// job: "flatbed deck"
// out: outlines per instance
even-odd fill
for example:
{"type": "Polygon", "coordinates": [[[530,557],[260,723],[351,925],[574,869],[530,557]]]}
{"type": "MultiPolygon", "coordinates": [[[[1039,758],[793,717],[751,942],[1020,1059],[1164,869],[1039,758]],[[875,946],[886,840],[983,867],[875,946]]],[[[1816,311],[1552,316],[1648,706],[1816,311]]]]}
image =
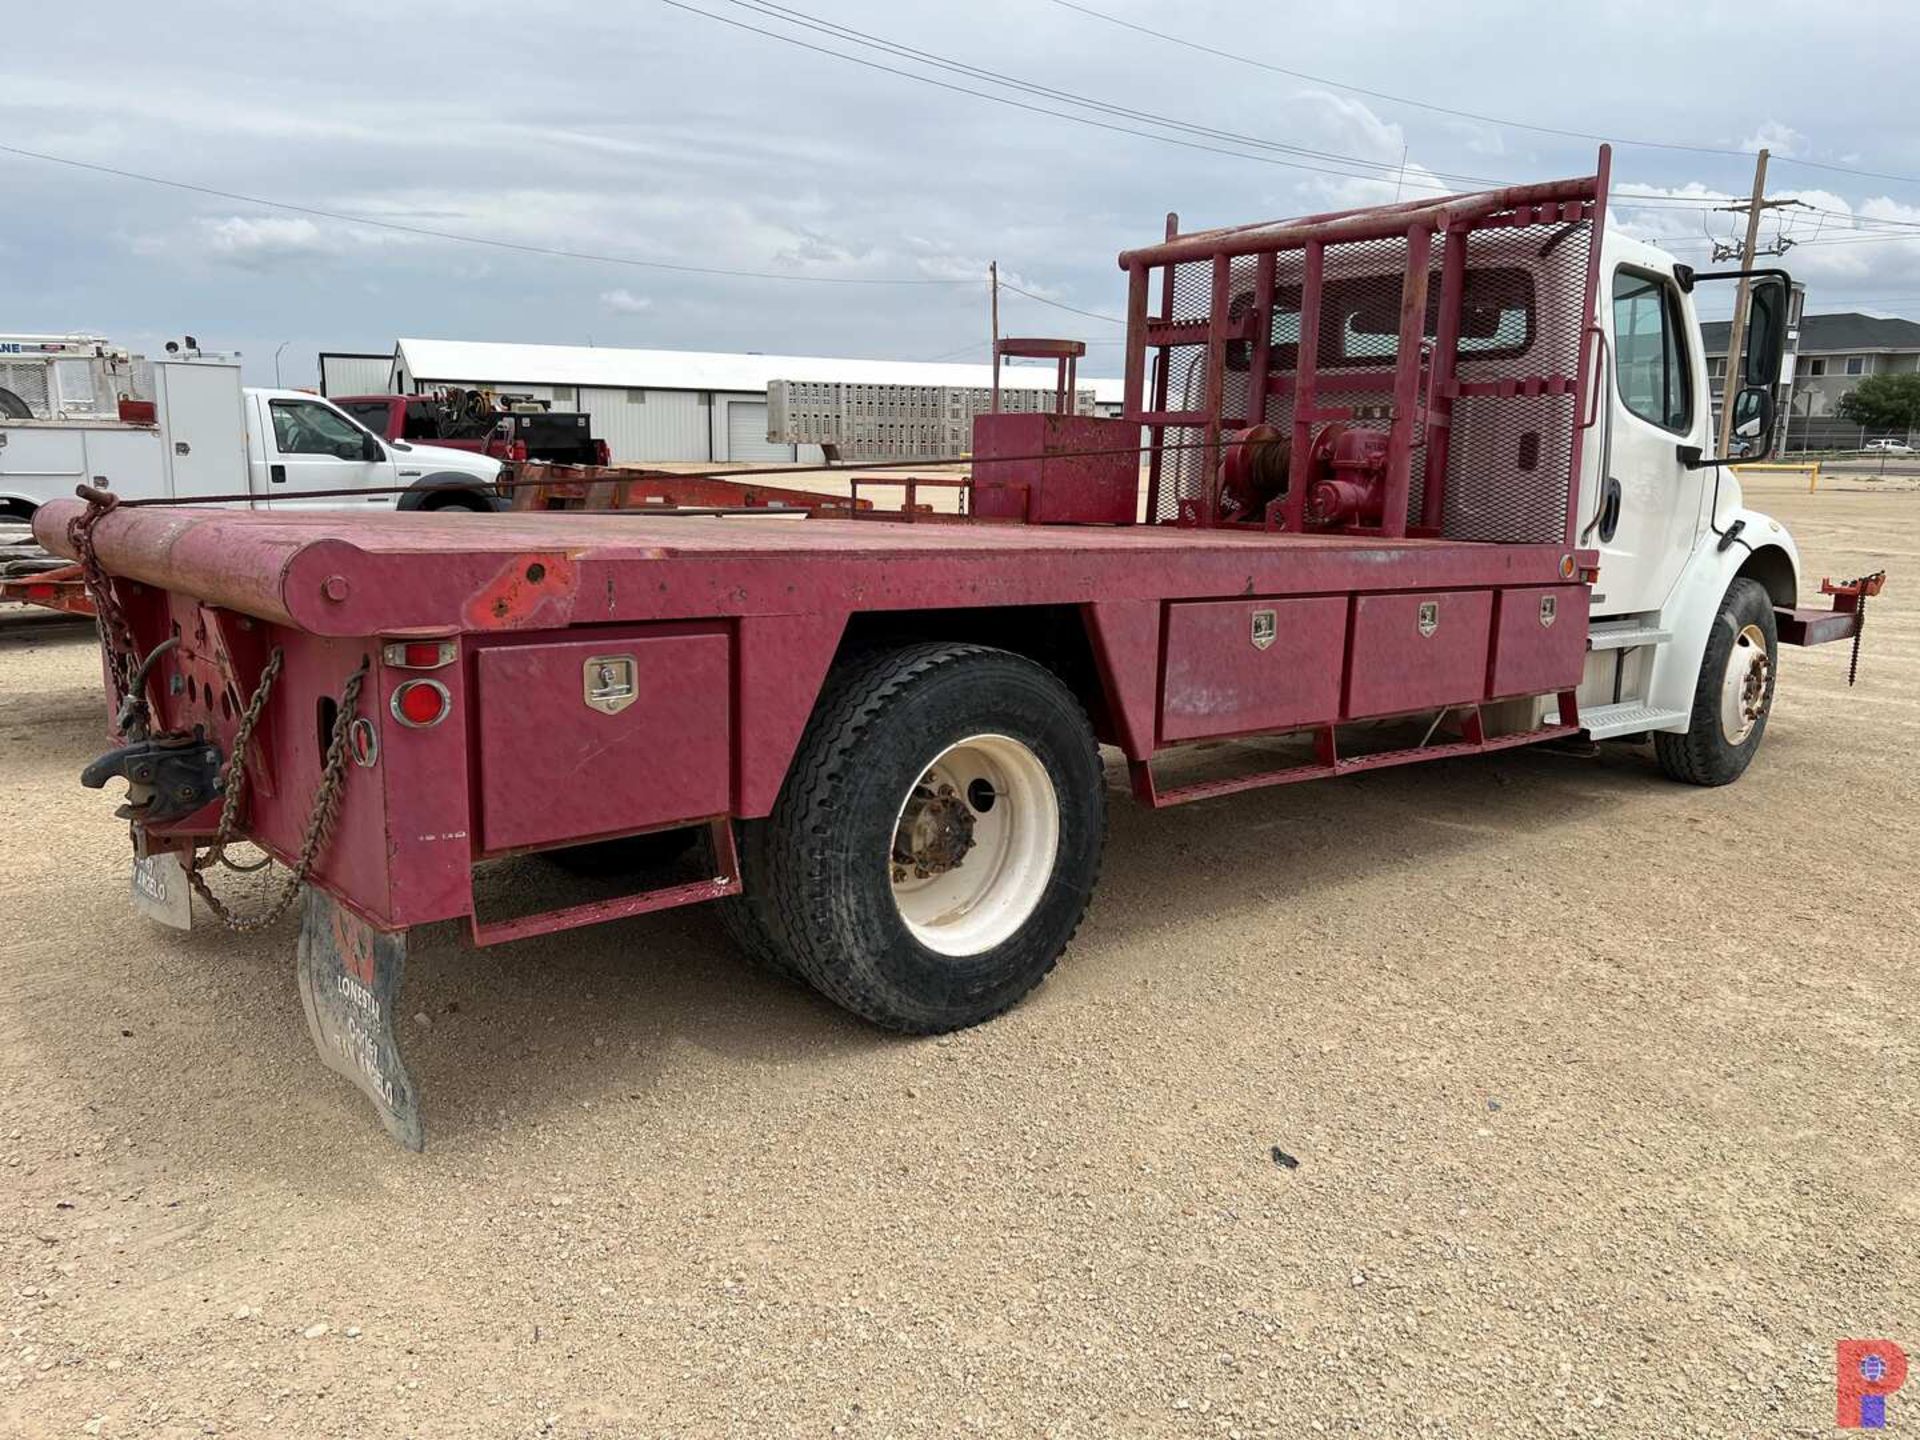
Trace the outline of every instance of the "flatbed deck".
{"type": "MultiPolygon", "coordinates": [[[[135,506],[107,516],[94,533],[100,558],[111,573],[158,585],[188,585],[202,599],[319,635],[344,637],[423,629],[489,631],[607,622],[911,608],[1082,603],[1563,583],[1594,558],[1558,546],[1157,526],[916,525],[889,521],[559,512],[486,516],[289,514],[135,506]]],[[[64,532],[78,502],[49,506],[38,529],[50,549],[72,554],[64,532]]]]}

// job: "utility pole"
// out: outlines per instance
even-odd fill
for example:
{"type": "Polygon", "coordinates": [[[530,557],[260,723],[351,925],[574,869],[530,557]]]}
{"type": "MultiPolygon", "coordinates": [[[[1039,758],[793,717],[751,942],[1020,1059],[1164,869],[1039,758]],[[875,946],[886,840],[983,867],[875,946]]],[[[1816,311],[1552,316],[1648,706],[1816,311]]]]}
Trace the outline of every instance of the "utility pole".
{"type": "Polygon", "coordinates": [[[1000,368],[998,302],[997,260],[990,262],[989,270],[990,292],[990,329],[992,365],[992,385],[991,408],[996,415],[1000,410],[1000,368]]]}
{"type": "MultiPolygon", "coordinates": [[[[1748,202],[1715,208],[1732,213],[1745,213],[1747,219],[1744,243],[1736,250],[1730,245],[1715,244],[1714,260],[1734,259],[1742,269],[1751,269],[1762,252],[1759,246],[1760,219],[1765,210],[1804,204],[1796,199],[1767,200],[1764,193],[1770,152],[1764,148],[1757,153],[1752,195],[1748,202]]],[[[1740,279],[1729,334],[1729,347],[1716,454],[1722,456],[1729,454],[1735,400],[1743,384],[1740,366],[1745,336],[1745,325],[1750,295],[1750,279],[1740,279]]],[[[1783,235],[1763,252],[1772,255],[1784,254],[1794,243],[1783,235]]]]}

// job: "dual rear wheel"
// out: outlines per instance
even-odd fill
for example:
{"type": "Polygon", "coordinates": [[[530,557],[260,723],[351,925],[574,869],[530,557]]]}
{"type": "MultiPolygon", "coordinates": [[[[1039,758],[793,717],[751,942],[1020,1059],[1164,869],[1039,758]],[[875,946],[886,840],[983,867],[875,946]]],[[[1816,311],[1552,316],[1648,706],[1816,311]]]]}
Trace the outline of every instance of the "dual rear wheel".
{"type": "Polygon", "coordinates": [[[741,826],[744,893],[721,903],[726,924],[743,948],[768,967],[810,984],[841,1006],[882,1027],[910,1033],[939,1033],[979,1023],[1009,1008],[1047,976],[1081,921],[1097,878],[1105,827],[1105,779],[1090,723],[1075,696],[1047,669],[1009,652],[966,644],[921,644],[868,655],[842,668],[828,683],[770,817],[741,826]]]}

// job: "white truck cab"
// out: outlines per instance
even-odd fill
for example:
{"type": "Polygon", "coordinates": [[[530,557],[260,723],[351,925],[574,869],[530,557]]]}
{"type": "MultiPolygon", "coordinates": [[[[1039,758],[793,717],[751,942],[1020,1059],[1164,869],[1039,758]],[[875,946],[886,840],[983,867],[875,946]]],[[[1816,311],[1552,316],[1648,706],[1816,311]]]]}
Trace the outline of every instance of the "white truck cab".
{"type": "Polygon", "coordinates": [[[1599,350],[1597,422],[1585,432],[1577,544],[1601,555],[1591,597],[1590,654],[1579,696],[1581,725],[1596,739],[1653,733],[1664,750],[1682,745],[1703,705],[1719,710],[1724,736],[1736,748],[1762,722],[1771,699],[1775,662],[1775,609],[1795,607],[1801,599],[1800,560],[1793,540],[1778,522],[1746,506],[1732,463],[1764,457],[1772,442],[1775,391],[1784,347],[1788,284],[1783,271],[1748,272],[1751,287],[1731,455],[1716,457],[1710,381],[1694,302],[1698,284],[1741,279],[1739,271],[1703,276],[1654,247],[1610,231],[1604,235],[1595,320],[1599,350]]]}
{"type": "Polygon", "coordinates": [[[263,508],[325,508],[366,504],[411,509],[497,509],[494,488],[501,462],[474,452],[379,438],[324,398],[300,391],[249,388],[243,393],[247,428],[248,491],[263,508]]]}

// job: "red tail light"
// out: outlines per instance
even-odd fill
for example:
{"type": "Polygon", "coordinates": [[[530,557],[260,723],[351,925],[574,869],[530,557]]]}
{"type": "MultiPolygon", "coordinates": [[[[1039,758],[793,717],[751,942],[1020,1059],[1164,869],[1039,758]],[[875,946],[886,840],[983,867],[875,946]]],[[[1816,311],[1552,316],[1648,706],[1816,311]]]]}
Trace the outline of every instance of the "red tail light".
{"type": "Polygon", "coordinates": [[[381,652],[382,663],[388,667],[423,670],[440,668],[453,662],[457,653],[455,641],[396,641],[384,645],[381,652]]]}
{"type": "Polygon", "coordinates": [[[593,440],[593,447],[596,464],[603,467],[611,466],[612,462],[610,448],[607,442],[603,440],[593,440]]]}
{"type": "Polygon", "coordinates": [[[410,728],[426,728],[439,723],[451,710],[451,696],[446,687],[435,680],[415,679],[404,682],[393,692],[391,710],[395,718],[410,728]]]}
{"type": "Polygon", "coordinates": [[[508,446],[507,459],[513,463],[525,463],[528,459],[528,448],[525,440],[515,440],[508,446]]]}

